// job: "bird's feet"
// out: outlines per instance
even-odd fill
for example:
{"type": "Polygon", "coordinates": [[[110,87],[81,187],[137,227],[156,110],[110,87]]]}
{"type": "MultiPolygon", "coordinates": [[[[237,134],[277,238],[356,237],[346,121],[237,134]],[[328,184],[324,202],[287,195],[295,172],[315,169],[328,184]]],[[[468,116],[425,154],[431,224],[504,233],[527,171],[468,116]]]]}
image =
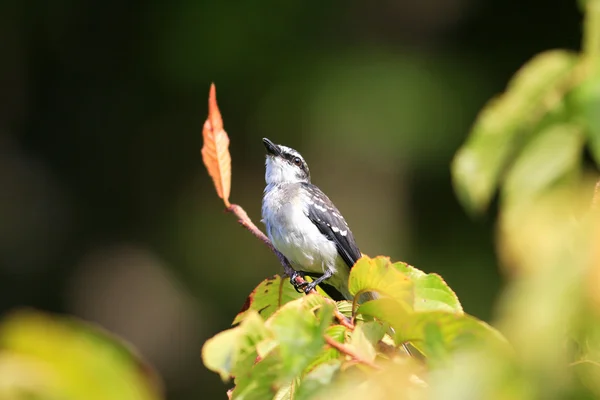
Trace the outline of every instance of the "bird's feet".
{"type": "Polygon", "coordinates": [[[316,286],[333,275],[329,269],[326,273],[321,275],[308,273],[300,271],[294,271],[290,279],[290,282],[298,293],[303,293],[308,294],[316,288],[316,286]],[[299,276],[304,279],[306,275],[307,276],[311,276],[313,278],[318,277],[310,283],[309,282],[297,283],[295,278],[299,276]]]}
{"type": "Polygon", "coordinates": [[[296,280],[297,277],[300,277],[304,279],[305,275],[305,273],[300,271],[294,271],[294,272],[290,278],[290,282],[295,289],[298,293],[307,293],[306,288],[311,285],[309,283],[305,281],[302,283],[297,283],[296,280]]]}

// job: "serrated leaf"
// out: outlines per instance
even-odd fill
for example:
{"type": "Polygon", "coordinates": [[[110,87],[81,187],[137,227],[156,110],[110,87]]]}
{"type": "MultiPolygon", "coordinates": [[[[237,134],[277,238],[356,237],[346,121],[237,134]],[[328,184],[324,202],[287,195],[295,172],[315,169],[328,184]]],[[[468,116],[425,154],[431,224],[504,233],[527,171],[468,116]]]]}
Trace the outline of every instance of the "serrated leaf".
{"type": "Polygon", "coordinates": [[[438,311],[420,312],[412,312],[393,299],[383,298],[367,302],[358,308],[357,313],[371,316],[387,323],[395,330],[394,341],[397,345],[408,342],[412,344],[427,357],[433,357],[448,353],[468,344],[481,343],[505,343],[505,339],[496,330],[485,323],[469,315],[438,311]]]}
{"type": "Polygon", "coordinates": [[[0,398],[57,399],[124,400],[155,400],[163,397],[160,382],[153,370],[130,346],[117,337],[100,328],[71,317],[62,317],[28,310],[15,312],[4,318],[0,326],[0,398]]]}
{"type": "Polygon", "coordinates": [[[203,146],[201,152],[204,163],[212,179],[219,197],[222,198],[226,206],[230,206],[229,200],[231,183],[231,157],[228,149],[229,145],[229,139],[227,134],[223,128],[223,124],[221,116],[216,100],[216,90],[214,84],[211,84],[208,103],[209,107],[209,114],[203,128],[203,146]]]}
{"type": "MultiPolygon", "coordinates": [[[[340,354],[338,350],[332,347],[328,347],[321,352],[318,356],[305,370],[305,372],[309,372],[321,364],[340,358],[340,354]]],[[[345,343],[346,337],[348,330],[347,328],[341,325],[334,325],[326,328],[325,334],[333,339],[339,343],[345,343]]]]}
{"type": "Polygon", "coordinates": [[[299,299],[285,305],[274,314],[267,322],[267,327],[272,331],[274,336],[279,343],[279,350],[281,354],[285,376],[290,379],[296,376],[314,360],[321,351],[324,344],[323,334],[329,325],[333,314],[333,305],[325,304],[320,308],[319,318],[310,310],[305,307],[299,299]]]}
{"type": "Polygon", "coordinates": [[[561,50],[552,50],[537,55],[520,69],[511,80],[505,93],[489,102],[478,116],[467,141],[457,153],[452,164],[452,173],[455,190],[462,205],[471,212],[480,212],[485,209],[495,192],[504,170],[514,154],[523,135],[528,134],[543,117],[560,105],[563,93],[571,82],[574,68],[578,59],[575,54],[561,50]]]}
{"type": "Polygon", "coordinates": [[[315,310],[321,307],[326,304],[327,304],[328,300],[324,297],[319,294],[312,293],[308,295],[301,295],[302,297],[300,301],[305,308],[309,310],[315,310]]]}
{"type": "Polygon", "coordinates": [[[506,346],[506,341],[500,333],[487,324],[471,316],[437,311],[431,312],[419,312],[411,314],[401,321],[397,320],[392,326],[396,333],[395,343],[409,342],[427,357],[436,360],[462,348],[474,345],[486,345],[490,344],[506,346]]]}
{"type": "Polygon", "coordinates": [[[351,271],[349,279],[349,290],[351,294],[355,296],[360,293],[371,291],[377,292],[379,295],[393,298],[399,302],[403,302],[412,307],[413,299],[413,285],[410,279],[395,268],[388,257],[377,257],[372,259],[364,255],[356,262],[351,271]]]}
{"type": "Polygon", "coordinates": [[[252,367],[258,355],[257,347],[271,336],[265,327],[263,319],[255,311],[251,311],[239,326],[222,332],[207,340],[203,346],[202,351],[202,358],[204,363],[207,368],[220,374],[222,379],[227,380],[231,376],[237,376],[241,374],[247,374],[252,367]]]}
{"type": "Polygon", "coordinates": [[[454,292],[438,274],[433,273],[427,274],[420,270],[412,266],[402,262],[397,262],[393,264],[398,270],[410,278],[413,283],[414,289],[414,298],[413,307],[415,311],[432,311],[436,310],[453,312],[458,313],[463,313],[462,307],[458,298],[454,292]]]}
{"type": "Polygon", "coordinates": [[[536,134],[521,152],[507,173],[502,192],[504,199],[509,202],[519,201],[532,199],[538,194],[560,179],[578,170],[580,158],[584,143],[583,130],[578,124],[555,124],[536,134]]]}
{"type": "Polygon", "coordinates": [[[339,312],[343,315],[351,319],[352,315],[353,306],[352,302],[345,300],[341,301],[336,302],[336,305],[339,312]]]}
{"type": "Polygon", "coordinates": [[[250,311],[257,311],[264,319],[268,319],[273,313],[283,305],[305,296],[297,291],[280,276],[276,275],[261,282],[252,292],[248,297],[242,309],[235,318],[233,322],[234,325],[239,323],[247,316],[250,311]]]}

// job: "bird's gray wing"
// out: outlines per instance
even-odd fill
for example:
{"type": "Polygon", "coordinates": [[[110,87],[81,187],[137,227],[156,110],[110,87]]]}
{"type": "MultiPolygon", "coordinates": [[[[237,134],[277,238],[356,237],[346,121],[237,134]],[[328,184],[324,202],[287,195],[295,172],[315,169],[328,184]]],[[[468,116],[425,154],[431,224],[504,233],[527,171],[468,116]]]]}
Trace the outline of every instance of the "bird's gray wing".
{"type": "Polygon", "coordinates": [[[342,215],[328,197],[316,186],[308,183],[302,183],[310,198],[306,210],[307,216],[323,235],[335,243],[338,253],[350,269],[354,264],[361,257],[361,253],[356,243],[352,233],[342,215]]]}

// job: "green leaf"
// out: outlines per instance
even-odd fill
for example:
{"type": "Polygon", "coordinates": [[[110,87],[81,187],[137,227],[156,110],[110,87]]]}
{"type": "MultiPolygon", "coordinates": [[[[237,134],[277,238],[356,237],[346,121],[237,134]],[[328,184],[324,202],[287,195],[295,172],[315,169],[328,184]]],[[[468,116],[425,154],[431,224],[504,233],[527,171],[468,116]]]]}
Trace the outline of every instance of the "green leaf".
{"type": "Polygon", "coordinates": [[[336,302],[337,307],[338,311],[348,318],[352,318],[352,313],[353,305],[351,301],[342,300],[344,301],[340,301],[336,302]]]}
{"type": "MultiPolygon", "coordinates": [[[[357,315],[366,315],[377,319],[388,324],[393,327],[396,326],[402,326],[409,318],[409,317],[413,312],[406,304],[398,302],[397,300],[390,298],[381,298],[369,301],[359,306],[357,310],[357,315]]],[[[396,342],[396,344],[400,344],[402,342],[396,342]]],[[[396,336],[395,340],[399,338],[396,336]]]]}
{"type": "Polygon", "coordinates": [[[496,330],[485,323],[469,315],[440,311],[412,312],[396,301],[388,298],[383,298],[364,303],[357,309],[357,314],[368,315],[389,324],[395,330],[394,341],[397,346],[408,341],[427,357],[441,357],[466,345],[481,343],[506,343],[504,338],[496,330]]]}
{"type": "Polygon", "coordinates": [[[324,304],[321,308],[318,316],[303,305],[302,301],[298,300],[285,305],[274,314],[267,322],[267,326],[273,333],[279,344],[279,350],[281,354],[285,376],[290,379],[296,376],[314,360],[322,350],[324,343],[323,335],[330,323],[333,315],[333,304],[324,304]]]}
{"type": "MultiPolygon", "coordinates": [[[[304,370],[309,372],[321,364],[327,362],[341,358],[338,350],[332,347],[328,347],[318,355],[316,359],[304,370]]],[[[339,343],[345,343],[348,330],[347,328],[341,325],[332,325],[326,329],[325,334],[333,339],[339,343]]]]}
{"type": "Polygon", "coordinates": [[[351,270],[349,281],[349,290],[351,294],[355,296],[358,294],[371,291],[376,292],[380,295],[389,297],[406,304],[412,307],[413,299],[413,285],[410,279],[405,275],[395,268],[388,257],[377,257],[372,259],[366,256],[362,256],[356,263],[351,270]]]}
{"type": "Polygon", "coordinates": [[[232,375],[237,376],[241,374],[247,374],[252,367],[258,355],[257,346],[265,341],[271,335],[264,326],[264,322],[257,312],[251,310],[239,326],[220,333],[205,342],[202,351],[202,356],[205,366],[209,369],[220,374],[222,379],[226,380],[232,375]]]}
{"type": "Polygon", "coordinates": [[[294,379],[289,383],[284,386],[277,392],[273,398],[273,400],[292,400],[296,398],[295,392],[300,383],[300,379],[294,379]]]}
{"type": "Polygon", "coordinates": [[[232,400],[255,400],[272,399],[280,389],[291,384],[291,380],[286,382],[281,382],[282,370],[282,361],[279,352],[271,352],[268,356],[260,360],[247,372],[236,377],[236,385],[232,395],[232,400]]]}
{"type": "Polygon", "coordinates": [[[486,208],[495,192],[505,168],[517,150],[520,142],[546,114],[555,110],[560,104],[565,92],[571,83],[574,67],[578,59],[575,54],[561,50],[552,50],[537,55],[518,71],[509,84],[505,93],[489,102],[478,116],[465,145],[458,151],[452,164],[453,183],[459,199],[465,208],[472,212],[481,212],[486,208]]]}
{"type": "Polygon", "coordinates": [[[233,325],[240,323],[248,314],[252,310],[257,312],[265,319],[269,318],[277,309],[291,301],[296,300],[304,295],[295,291],[292,285],[288,283],[286,279],[276,275],[261,282],[252,292],[248,297],[242,309],[234,319],[233,325]]]}
{"type": "Polygon", "coordinates": [[[370,361],[374,361],[377,353],[376,348],[378,341],[384,336],[386,329],[380,322],[375,321],[363,322],[358,320],[351,336],[350,346],[354,348],[359,355],[370,361]]]}
{"type": "Polygon", "coordinates": [[[74,318],[67,318],[30,311],[19,311],[7,316],[0,326],[0,397],[17,398],[37,399],[144,400],[163,398],[160,383],[152,368],[142,360],[131,347],[106,331],[74,318]]]}
{"type": "Polygon", "coordinates": [[[393,264],[398,270],[407,276],[412,280],[414,287],[414,300],[413,307],[415,311],[446,311],[458,313],[462,313],[463,310],[458,298],[451,288],[445,282],[442,277],[434,273],[427,274],[420,270],[412,266],[402,262],[398,262],[393,264]]]}
{"type": "Polygon", "coordinates": [[[573,94],[574,102],[578,109],[578,113],[581,117],[581,119],[587,126],[586,132],[588,135],[590,149],[597,166],[600,166],[600,112],[597,111],[600,109],[600,71],[597,71],[594,75],[584,81],[575,89],[573,94]]]}
{"type": "Polygon", "coordinates": [[[577,171],[580,163],[580,158],[584,143],[583,130],[578,124],[554,124],[544,130],[536,134],[521,152],[507,174],[503,190],[504,200],[511,202],[531,199],[560,179],[577,171]]]}
{"type": "Polygon", "coordinates": [[[392,325],[396,333],[395,343],[410,342],[428,358],[432,358],[434,362],[444,358],[452,352],[474,345],[506,345],[506,341],[500,333],[487,324],[471,316],[437,311],[413,313],[401,321],[397,320],[392,325]]]}
{"type": "Polygon", "coordinates": [[[342,364],[340,360],[334,360],[321,364],[307,374],[302,381],[302,382],[296,393],[295,400],[307,400],[312,399],[324,389],[328,389],[338,373],[342,364]]]}

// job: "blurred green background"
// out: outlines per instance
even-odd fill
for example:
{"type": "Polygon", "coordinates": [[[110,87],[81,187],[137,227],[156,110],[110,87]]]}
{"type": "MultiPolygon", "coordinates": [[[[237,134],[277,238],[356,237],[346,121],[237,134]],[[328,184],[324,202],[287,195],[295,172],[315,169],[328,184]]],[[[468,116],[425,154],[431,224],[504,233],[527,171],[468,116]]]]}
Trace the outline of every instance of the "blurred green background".
{"type": "Polygon", "coordinates": [[[224,398],[224,384],[201,364],[200,349],[206,339],[228,327],[250,291],[263,279],[281,270],[274,255],[226,214],[200,159],[201,134],[210,82],[214,80],[233,159],[232,202],[241,204],[258,224],[263,182],[264,149],[260,139],[265,136],[299,150],[309,162],[313,179],[341,209],[351,226],[363,253],[406,261],[427,272],[439,272],[458,295],[468,313],[488,320],[502,282],[494,252],[494,215],[471,221],[458,204],[451,187],[449,162],[485,101],[503,89],[510,76],[535,53],[551,48],[578,49],[581,32],[581,16],[573,0],[500,0],[290,1],[216,2],[175,0],[170,2],[57,0],[50,2],[3,0],[0,11],[0,313],[24,306],[78,316],[96,323],[132,342],[163,376],[169,399],[224,398]]]}

